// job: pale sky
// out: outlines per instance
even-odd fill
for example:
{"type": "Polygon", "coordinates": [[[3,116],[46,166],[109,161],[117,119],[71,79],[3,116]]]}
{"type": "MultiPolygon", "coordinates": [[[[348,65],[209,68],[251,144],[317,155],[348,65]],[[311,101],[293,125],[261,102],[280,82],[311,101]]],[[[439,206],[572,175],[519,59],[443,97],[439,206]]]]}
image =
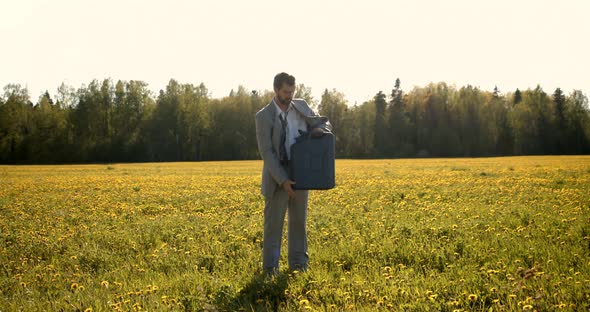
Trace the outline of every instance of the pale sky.
{"type": "Polygon", "coordinates": [[[434,82],[443,81],[460,87],[469,84],[491,91],[496,84],[502,93],[533,88],[539,83],[548,94],[560,87],[568,94],[575,88],[590,96],[590,1],[584,0],[445,0],[394,0],[332,1],[310,0],[295,1],[167,0],[3,0],[0,4],[0,88],[11,82],[28,87],[33,102],[47,89],[53,96],[62,82],[77,88],[93,79],[144,80],[154,92],[164,89],[171,77],[182,83],[205,84],[215,99],[226,95],[241,84],[250,90],[271,90],[273,76],[281,70],[293,74],[299,82],[311,87],[317,101],[324,89],[336,89],[345,95],[350,104],[361,103],[382,90],[389,95],[398,76],[405,91],[434,82]]]}

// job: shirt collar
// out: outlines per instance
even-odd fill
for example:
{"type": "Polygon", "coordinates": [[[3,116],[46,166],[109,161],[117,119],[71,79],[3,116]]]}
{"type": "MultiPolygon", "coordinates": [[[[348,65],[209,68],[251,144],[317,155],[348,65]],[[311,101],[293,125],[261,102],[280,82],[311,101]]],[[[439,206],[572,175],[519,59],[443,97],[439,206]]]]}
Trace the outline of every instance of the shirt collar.
{"type": "MultiPolygon", "coordinates": [[[[283,111],[280,107],[276,102],[274,96],[272,100],[275,106],[276,110],[276,116],[279,116],[283,111]]],[[[293,105],[291,101],[288,108],[286,112],[285,110],[285,113],[287,113],[293,109],[293,105]]]]}

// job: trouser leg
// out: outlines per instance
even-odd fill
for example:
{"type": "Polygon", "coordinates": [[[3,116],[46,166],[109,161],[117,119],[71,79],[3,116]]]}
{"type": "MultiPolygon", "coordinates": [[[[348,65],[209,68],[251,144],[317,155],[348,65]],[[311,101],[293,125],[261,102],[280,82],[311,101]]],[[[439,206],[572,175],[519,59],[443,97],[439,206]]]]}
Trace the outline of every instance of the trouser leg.
{"type": "Polygon", "coordinates": [[[274,195],[270,198],[265,198],[264,223],[263,254],[263,269],[266,271],[278,271],[284,219],[289,200],[287,193],[283,189],[278,188],[274,195]]]}
{"type": "Polygon", "coordinates": [[[289,199],[288,218],[288,250],[289,248],[288,259],[289,265],[291,269],[298,269],[303,270],[307,269],[308,263],[308,250],[306,226],[308,199],[308,190],[300,190],[295,192],[296,194],[295,198],[289,199]]]}

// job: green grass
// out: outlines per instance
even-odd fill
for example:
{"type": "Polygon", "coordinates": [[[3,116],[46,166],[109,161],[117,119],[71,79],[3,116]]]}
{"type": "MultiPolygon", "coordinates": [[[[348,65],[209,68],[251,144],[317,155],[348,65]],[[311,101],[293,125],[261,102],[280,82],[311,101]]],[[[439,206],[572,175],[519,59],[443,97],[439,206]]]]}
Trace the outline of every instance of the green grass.
{"type": "Polygon", "coordinates": [[[286,240],[283,249],[281,275],[271,279],[260,275],[263,200],[259,193],[261,161],[237,162],[124,164],[68,166],[0,166],[0,311],[97,311],[164,310],[168,311],[301,310],[334,311],[346,310],[443,311],[585,311],[590,309],[590,156],[573,157],[513,157],[509,158],[337,161],[337,189],[311,192],[308,220],[310,269],[307,273],[286,271],[286,240]]]}

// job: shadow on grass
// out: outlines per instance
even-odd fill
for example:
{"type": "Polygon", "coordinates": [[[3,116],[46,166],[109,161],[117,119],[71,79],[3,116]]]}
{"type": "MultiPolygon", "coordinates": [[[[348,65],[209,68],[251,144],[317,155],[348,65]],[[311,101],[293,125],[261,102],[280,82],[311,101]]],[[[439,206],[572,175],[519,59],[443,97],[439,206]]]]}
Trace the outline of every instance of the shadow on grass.
{"type": "Polygon", "coordinates": [[[241,291],[237,293],[234,297],[224,298],[221,302],[217,302],[217,306],[224,311],[278,311],[281,304],[286,301],[287,297],[284,291],[288,288],[289,278],[288,273],[284,272],[274,276],[267,276],[261,273],[258,273],[252,277],[251,281],[244,286],[241,291]]]}

